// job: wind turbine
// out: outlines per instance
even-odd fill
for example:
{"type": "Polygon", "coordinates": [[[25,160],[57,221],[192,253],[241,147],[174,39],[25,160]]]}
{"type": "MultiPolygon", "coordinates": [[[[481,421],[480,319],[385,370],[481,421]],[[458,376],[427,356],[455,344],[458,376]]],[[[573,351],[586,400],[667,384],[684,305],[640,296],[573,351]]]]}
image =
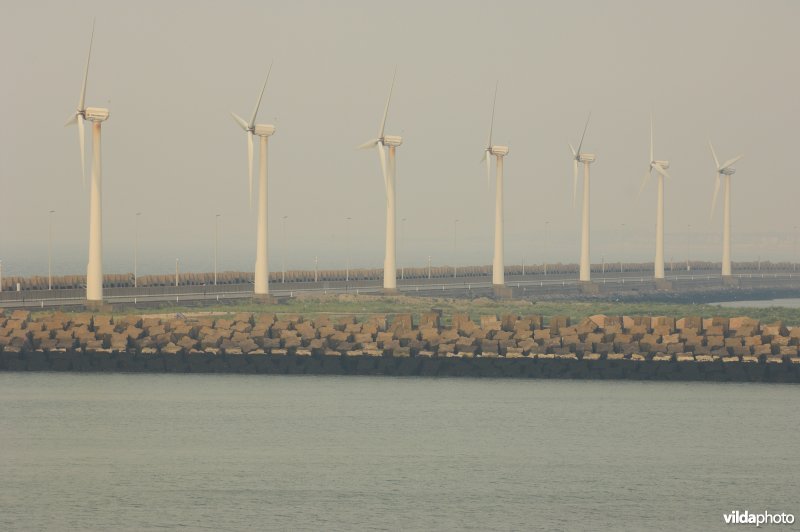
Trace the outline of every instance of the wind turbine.
{"type": "Polygon", "coordinates": [[[495,206],[495,222],[494,249],[492,273],[492,281],[494,286],[504,286],[504,246],[503,179],[503,168],[504,158],[509,152],[509,147],[492,144],[493,126],[496,104],[497,89],[496,85],[492,109],[492,113],[488,138],[482,161],[486,161],[487,175],[487,186],[490,186],[491,174],[491,156],[494,155],[496,159],[496,183],[495,206]]]}
{"type": "Polygon", "coordinates": [[[667,168],[669,168],[669,161],[654,159],[653,122],[653,118],[651,113],[650,122],[650,160],[649,167],[640,186],[639,194],[641,194],[651,176],[653,171],[657,172],[658,184],[657,209],[656,234],[656,247],[654,265],[654,279],[665,279],[664,268],[664,177],[670,177],[667,168]]]}
{"type": "Polygon", "coordinates": [[[577,151],[570,142],[569,146],[573,157],[573,205],[574,207],[577,194],[578,164],[583,162],[584,168],[582,222],[581,243],[580,274],[580,281],[587,282],[591,280],[589,249],[590,251],[589,238],[589,165],[596,161],[596,155],[582,152],[582,146],[591,116],[591,112],[587,119],[577,151]]]}
{"type": "Polygon", "coordinates": [[[731,276],[732,271],[731,266],[731,226],[730,209],[731,187],[731,176],[737,171],[732,166],[744,156],[739,155],[720,164],[713,147],[709,140],[709,144],[716,168],[715,185],[714,195],[712,199],[711,216],[713,218],[717,198],[720,187],[720,176],[724,176],[725,184],[724,200],[723,223],[723,242],[722,277],[731,276]]]}
{"type": "Polygon", "coordinates": [[[384,131],[396,76],[395,71],[378,133],[378,137],[359,146],[358,149],[367,149],[375,147],[378,154],[385,186],[387,206],[386,213],[386,228],[384,274],[384,291],[391,293],[396,292],[396,208],[395,189],[396,167],[396,148],[401,145],[403,140],[401,136],[385,135],[384,131]],[[385,146],[389,146],[388,161],[387,165],[385,146]]]}
{"type": "Polygon", "coordinates": [[[94,27],[93,23],[89,49],[79,101],[77,110],[69,120],[66,125],[77,123],[78,127],[81,155],[82,173],[85,177],[85,158],[84,119],[92,122],[92,165],[91,176],[90,209],[89,252],[87,269],[86,290],[86,301],[98,303],[103,300],[102,235],[102,176],[101,153],[101,123],[109,118],[109,112],[107,108],[85,107],[85,97],[91,51],[93,40],[94,27]]]}
{"type": "Polygon", "coordinates": [[[252,206],[252,199],[253,177],[252,173],[253,159],[253,137],[258,136],[260,140],[258,207],[257,236],[254,293],[258,296],[265,296],[269,293],[268,278],[268,259],[267,255],[268,239],[267,212],[267,174],[268,138],[275,133],[276,129],[274,125],[269,124],[265,125],[255,124],[260,105],[271,71],[272,65],[270,65],[265,81],[260,92],[251,118],[249,122],[231,112],[234,119],[246,133],[247,139],[249,178],[249,201],[252,206]]]}

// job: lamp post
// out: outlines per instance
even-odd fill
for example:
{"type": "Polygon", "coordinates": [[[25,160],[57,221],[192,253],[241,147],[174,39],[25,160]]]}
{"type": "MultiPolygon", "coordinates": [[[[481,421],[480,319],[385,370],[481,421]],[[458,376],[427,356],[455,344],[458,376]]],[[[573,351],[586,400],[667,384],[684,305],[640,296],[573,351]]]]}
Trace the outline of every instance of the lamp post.
{"type": "Polygon", "coordinates": [[[139,230],[139,221],[141,212],[135,212],[135,224],[134,247],[134,288],[138,287],[138,252],[139,230]]]}
{"type": "Polygon", "coordinates": [[[49,210],[49,227],[48,250],[48,290],[52,290],[52,240],[53,214],[57,211],[53,210],[49,210]]]}
{"type": "Polygon", "coordinates": [[[220,213],[215,215],[214,238],[214,274],[213,281],[215,286],[217,285],[218,271],[218,238],[220,213]]]}
{"type": "Polygon", "coordinates": [[[286,214],[282,218],[282,248],[281,252],[282,270],[282,283],[285,283],[285,246],[286,242],[285,238],[286,228],[286,221],[288,217],[286,214]]]}
{"type": "Polygon", "coordinates": [[[179,285],[179,260],[177,257],[175,260],[175,286],[178,287],[179,285]]]}
{"type": "Polygon", "coordinates": [[[460,220],[456,219],[454,221],[454,237],[453,252],[454,268],[454,272],[453,277],[456,278],[457,276],[456,255],[457,253],[457,227],[460,220]]]}
{"type": "Polygon", "coordinates": [[[348,217],[345,219],[346,223],[346,281],[349,282],[350,257],[350,225],[351,217],[348,217]]]}

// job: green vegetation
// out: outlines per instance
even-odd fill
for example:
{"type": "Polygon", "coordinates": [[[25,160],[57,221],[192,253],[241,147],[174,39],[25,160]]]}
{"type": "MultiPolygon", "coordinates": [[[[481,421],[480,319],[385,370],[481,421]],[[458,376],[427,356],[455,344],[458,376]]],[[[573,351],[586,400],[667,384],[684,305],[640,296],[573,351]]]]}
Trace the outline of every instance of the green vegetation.
{"type": "MultiPolygon", "coordinates": [[[[237,312],[295,314],[311,317],[322,314],[333,315],[354,315],[359,319],[376,314],[387,314],[410,313],[416,317],[434,308],[441,309],[446,323],[454,313],[468,313],[474,320],[483,315],[501,315],[505,314],[554,316],[565,315],[577,320],[596,314],[639,316],[660,316],[683,317],[687,316],[718,317],[748,316],[766,323],[781,321],[788,325],[800,325],[800,309],[778,307],[762,308],[726,308],[713,305],[702,305],[659,303],[623,303],[599,301],[552,301],[534,302],[520,300],[498,301],[486,298],[479,298],[474,300],[399,296],[395,297],[339,295],[299,297],[277,304],[260,304],[250,301],[245,301],[199,306],[127,307],[115,310],[113,314],[154,314],[233,313],[237,312]]],[[[36,313],[44,316],[48,312],[36,313]]]]}

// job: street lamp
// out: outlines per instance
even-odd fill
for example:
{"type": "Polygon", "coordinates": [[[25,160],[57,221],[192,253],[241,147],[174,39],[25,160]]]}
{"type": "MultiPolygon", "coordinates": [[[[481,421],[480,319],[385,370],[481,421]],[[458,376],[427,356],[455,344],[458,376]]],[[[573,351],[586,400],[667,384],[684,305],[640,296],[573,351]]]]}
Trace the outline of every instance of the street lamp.
{"type": "Polygon", "coordinates": [[[52,238],[53,214],[57,211],[53,210],[49,210],[49,228],[48,251],[48,290],[52,290],[52,238]]]}
{"type": "Polygon", "coordinates": [[[215,214],[214,240],[214,272],[213,281],[215,286],[217,285],[218,269],[218,244],[219,220],[221,216],[220,214],[215,214]]]}
{"type": "Polygon", "coordinates": [[[346,217],[345,222],[346,220],[346,281],[349,282],[350,257],[350,225],[351,217],[346,217]]]}
{"type": "Polygon", "coordinates": [[[285,238],[286,226],[286,221],[288,217],[286,214],[282,218],[282,249],[281,253],[282,265],[282,283],[285,283],[285,246],[286,242],[285,238]]]}
{"type": "Polygon", "coordinates": [[[453,277],[456,278],[457,276],[456,255],[457,253],[457,224],[459,223],[459,219],[454,219],[454,242],[453,246],[454,268],[454,273],[453,277]]]}
{"type": "Polygon", "coordinates": [[[139,230],[139,219],[142,212],[135,212],[135,226],[134,249],[134,287],[136,288],[138,285],[138,252],[139,230]]]}

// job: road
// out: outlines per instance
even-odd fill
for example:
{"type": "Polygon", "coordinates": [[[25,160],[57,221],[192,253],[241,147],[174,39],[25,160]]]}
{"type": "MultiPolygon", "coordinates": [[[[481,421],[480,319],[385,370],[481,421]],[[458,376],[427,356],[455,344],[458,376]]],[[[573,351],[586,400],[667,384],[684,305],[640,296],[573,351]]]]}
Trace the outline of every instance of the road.
{"type": "MultiPolygon", "coordinates": [[[[105,301],[112,304],[183,303],[202,301],[221,301],[253,297],[253,284],[236,284],[211,286],[181,286],[108,288],[104,290],[105,301]]],[[[457,277],[405,280],[398,280],[398,290],[401,294],[414,295],[480,296],[492,294],[491,277],[485,276],[467,278],[457,277]]],[[[382,294],[383,290],[379,280],[354,282],[320,282],[272,283],[269,288],[272,295],[278,297],[295,297],[301,294],[382,294]]],[[[16,292],[0,292],[0,306],[7,308],[21,308],[79,306],[85,303],[85,292],[80,289],[62,290],[32,290],[16,292]]],[[[551,275],[507,276],[506,283],[515,296],[558,295],[578,295],[580,282],[571,274],[551,275]]],[[[593,281],[601,292],[655,290],[654,279],[644,271],[640,274],[608,271],[594,276],[593,281]]],[[[800,288],[800,273],[792,271],[780,272],[742,271],[733,275],[741,288],[800,288]]],[[[694,273],[683,271],[666,276],[675,291],[724,288],[721,275],[703,272],[694,273]]]]}

